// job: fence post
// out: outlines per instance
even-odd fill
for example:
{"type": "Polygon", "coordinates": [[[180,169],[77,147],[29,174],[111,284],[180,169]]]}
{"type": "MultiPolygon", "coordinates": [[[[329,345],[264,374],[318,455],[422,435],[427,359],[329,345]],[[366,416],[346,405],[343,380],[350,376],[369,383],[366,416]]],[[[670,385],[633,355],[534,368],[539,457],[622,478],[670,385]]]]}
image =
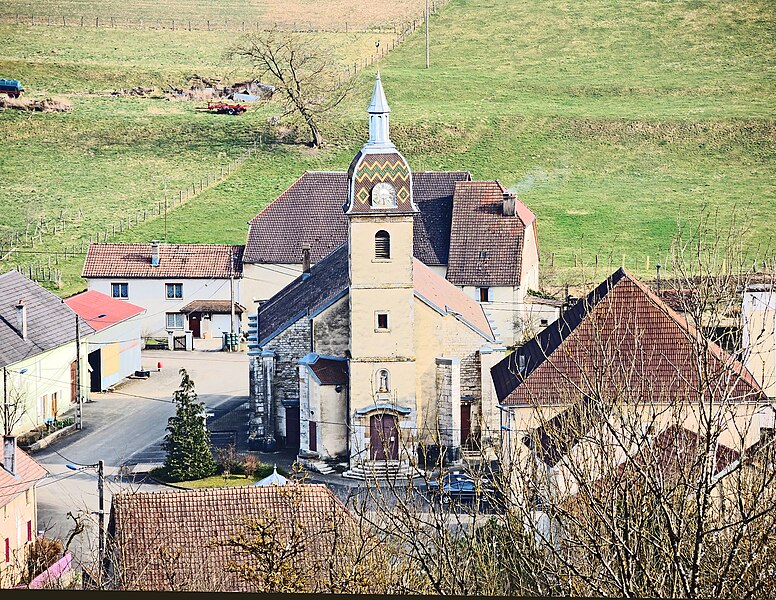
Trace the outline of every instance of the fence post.
{"type": "Polygon", "coordinates": [[[172,19],[172,30],[175,31],[175,21],[176,20],[172,19]]]}
{"type": "Polygon", "coordinates": [[[207,30],[209,31],[211,30],[210,25],[210,20],[207,20],[207,30]]]}
{"type": "Polygon", "coordinates": [[[82,15],[81,20],[81,27],[85,26],[84,25],[84,18],[82,15]]]}

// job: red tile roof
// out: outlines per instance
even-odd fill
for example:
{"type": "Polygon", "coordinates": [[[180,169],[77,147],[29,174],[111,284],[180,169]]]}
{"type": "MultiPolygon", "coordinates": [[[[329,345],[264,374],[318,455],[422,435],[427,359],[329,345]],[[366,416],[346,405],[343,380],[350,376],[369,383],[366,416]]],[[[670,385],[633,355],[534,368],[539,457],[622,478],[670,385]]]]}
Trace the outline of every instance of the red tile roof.
{"type": "MultiPolygon", "coordinates": [[[[250,221],[244,261],[250,263],[301,264],[301,244],[310,244],[312,262],[317,263],[347,241],[347,229],[348,219],[343,210],[348,194],[348,177],[346,172],[328,171],[324,172],[306,172],[292,185],[250,221]]],[[[471,180],[470,173],[461,171],[445,172],[419,172],[411,174],[414,201],[419,211],[415,216],[414,229],[414,255],[428,265],[446,265],[448,258],[453,191],[456,182],[471,180]]]]}
{"type": "Polygon", "coordinates": [[[31,487],[38,481],[46,477],[47,473],[46,469],[42,466],[29,455],[18,447],[16,450],[16,458],[15,475],[13,475],[2,466],[2,457],[0,454],[0,506],[4,506],[9,503],[18,495],[31,487]]]}
{"type": "Polygon", "coordinates": [[[118,323],[122,322],[134,316],[144,313],[146,309],[135,305],[123,300],[117,299],[97,291],[90,290],[65,299],[65,303],[76,313],[84,319],[96,332],[118,323]]]}
{"type": "Polygon", "coordinates": [[[703,391],[704,395],[734,401],[758,401],[765,398],[761,388],[746,368],[711,341],[705,340],[697,330],[625,270],[620,269],[565,313],[561,318],[495,366],[491,371],[499,400],[506,405],[569,404],[585,395],[667,403],[679,398],[692,399],[703,391]],[[709,369],[702,381],[698,368],[699,361],[709,369]]]}
{"type": "Polygon", "coordinates": [[[163,243],[159,245],[160,264],[155,267],[151,266],[151,244],[101,244],[90,244],[82,274],[84,278],[217,278],[229,279],[230,274],[230,264],[232,257],[235,270],[235,277],[241,277],[241,271],[243,246],[219,244],[171,244],[163,243]]]}
{"type": "Polygon", "coordinates": [[[493,340],[494,336],[490,324],[481,305],[462,291],[415,258],[413,264],[413,277],[415,292],[422,299],[441,312],[455,315],[465,321],[488,340],[493,340]]]}
{"type": "Polygon", "coordinates": [[[520,281],[525,228],[534,224],[535,216],[519,199],[515,200],[515,216],[503,215],[503,196],[506,190],[498,181],[457,182],[453,199],[453,209],[450,248],[447,279],[456,285],[497,286],[518,286],[520,281]]]}
{"type": "Polygon", "coordinates": [[[324,485],[291,484],[286,486],[255,486],[179,491],[122,493],[114,495],[109,528],[118,563],[117,571],[123,578],[124,589],[194,591],[261,591],[261,586],[244,582],[226,568],[231,564],[247,564],[257,568],[257,558],[226,544],[229,540],[243,536],[248,540],[256,539],[250,525],[262,522],[279,545],[287,544],[296,530],[294,542],[299,544],[299,554],[292,557],[289,565],[310,576],[308,591],[314,591],[329,574],[329,559],[333,553],[342,561],[349,551],[345,538],[355,547],[356,523],[341,501],[324,485]],[[335,542],[335,530],[340,534],[335,542]]]}

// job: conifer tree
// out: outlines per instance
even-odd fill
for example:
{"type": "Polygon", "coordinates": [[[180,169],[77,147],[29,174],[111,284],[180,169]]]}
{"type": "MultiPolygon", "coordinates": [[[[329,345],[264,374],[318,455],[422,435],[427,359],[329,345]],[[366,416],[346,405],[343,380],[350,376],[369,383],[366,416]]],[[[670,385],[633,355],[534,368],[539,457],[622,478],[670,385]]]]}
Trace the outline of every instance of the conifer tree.
{"type": "Polygon", "coordinates": [[[164,465],[167,476],[172,482],[205,478],[215,473],[216,467],[211,451],[204,416],[204,403],[198,402],[193,382],[184,368],[179,370],[182,378],[180,387],[173,393],[173,400],[177,405],[176,415],[168,419],[167,433],[162,448],[167,452],[164,465]]]}

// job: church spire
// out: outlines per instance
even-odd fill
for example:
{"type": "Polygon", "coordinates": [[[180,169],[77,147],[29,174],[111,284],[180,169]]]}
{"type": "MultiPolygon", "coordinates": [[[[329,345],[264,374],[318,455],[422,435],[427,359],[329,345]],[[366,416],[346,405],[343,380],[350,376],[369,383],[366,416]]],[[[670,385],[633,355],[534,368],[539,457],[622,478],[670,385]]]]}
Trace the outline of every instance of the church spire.
{"type": "Polygon", "coordinates": [[[385,150],[395,148],[389,137],[389,115],[391,111],[386,98],[378,70],[370,104],[367,110],[369,117],[369,125],[370,135],[364,149],[374,149],[385,150]]]}

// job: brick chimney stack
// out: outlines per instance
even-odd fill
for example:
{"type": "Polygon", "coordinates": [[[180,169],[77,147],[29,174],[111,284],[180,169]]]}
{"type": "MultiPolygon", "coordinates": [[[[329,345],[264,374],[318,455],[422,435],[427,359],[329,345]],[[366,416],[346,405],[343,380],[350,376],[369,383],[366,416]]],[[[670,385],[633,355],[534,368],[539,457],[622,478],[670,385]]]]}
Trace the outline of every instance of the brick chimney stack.
{"type": "Polygon", "coordinates": [[[27,309],[24,300],[21,298],[16,306],[17,329],[22,339],[26,340],[28,339],[27,316],[27,309]]]}
{"type": "Polygon", "coordinates": [[[3,435],[3,467],[9,472],[14,475],[16,475],[16,440],[15,436],[3,435]]]}
{"type": "Polygon", "coordinates": [[[514,192],[508,190],[503,193],[503,216],[515,216],[516,206],[516,196],[514,192]]]}
{"type": "Polygon", "coordinates": [[[159,240],[153,240],[151,246],[152,255],[151,256],[151,266],[158,267],[160,263],[159,248],[159,240]]]}
{"type": "Polygon", "coordinates": [[[310,250],[311,248],[309,244],[302,244],[302,266],[304,274],[310,274],[311,265],[310,250]]]}

